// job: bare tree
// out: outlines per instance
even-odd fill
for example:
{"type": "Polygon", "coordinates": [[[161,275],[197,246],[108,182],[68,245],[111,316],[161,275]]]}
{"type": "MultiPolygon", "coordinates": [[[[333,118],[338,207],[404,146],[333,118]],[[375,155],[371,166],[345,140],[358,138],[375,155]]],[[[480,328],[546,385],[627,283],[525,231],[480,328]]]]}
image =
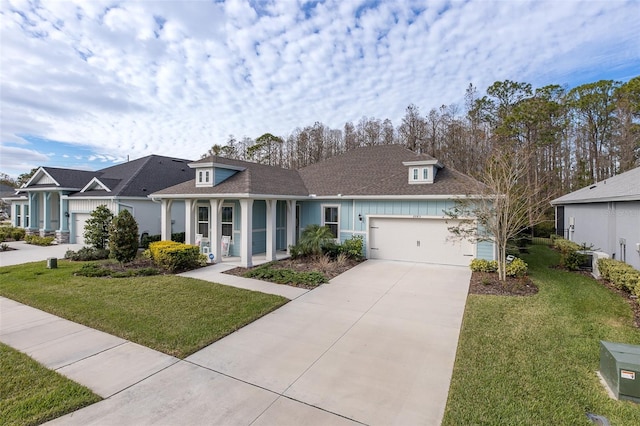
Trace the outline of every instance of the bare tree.
{"type": "Polygon", "coordinates": [[[445,213],[451,220],[455,220],[456,224],[449,227],[453,239],[465,239],[475,242],[490,241],[496,244],[499,280],[506,280],[506,250],[508,241],[516,237],[530,225],[542,222],[550,200],[547,196],[541,196],[527,185],[527,177],[535,155],[532,151],[522,150],[507,151],[495,150],[487,162],[482,178],[484,185],[479,191],[479,196],[470,196],[456,200],[455,206],[445,213]]]}

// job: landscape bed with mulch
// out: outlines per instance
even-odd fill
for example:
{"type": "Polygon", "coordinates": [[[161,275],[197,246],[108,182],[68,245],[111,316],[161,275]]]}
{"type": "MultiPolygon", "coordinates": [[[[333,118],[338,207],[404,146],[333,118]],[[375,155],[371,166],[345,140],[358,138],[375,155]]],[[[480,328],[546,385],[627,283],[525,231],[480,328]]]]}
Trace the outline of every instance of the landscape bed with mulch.
{"type": "MultiPolygon", "coordinates": [[[[271,267],[277,269],[289,269],[298,272],[319,272],[326,276],[327,279],[330,280],[352,268],[362,262],[357,260],[347,259],[342,262],[323,262],[313,258],[299,258],[295,259],[285,259],[271,263],[271,267]]],[[[237,267],[224,272],[231,275],[242,276],[249,270],[263,266],[260,265],[250,268],[237,267]]],[[[287,284],[295,287],[308,288],[315,288],[315,286],[310,286],[302,284],[287,284]]]]}
{"type": "Polygon", "coordinates": [[[469,294],[492,295],[517,296],[530,296],[536,294],[538,290],[537,286],[527,277],[518,278],[514,277],[507,277],[505,281],[499,281],[497,273],[479,272],[472,272],[469,290],[469,294]]]}

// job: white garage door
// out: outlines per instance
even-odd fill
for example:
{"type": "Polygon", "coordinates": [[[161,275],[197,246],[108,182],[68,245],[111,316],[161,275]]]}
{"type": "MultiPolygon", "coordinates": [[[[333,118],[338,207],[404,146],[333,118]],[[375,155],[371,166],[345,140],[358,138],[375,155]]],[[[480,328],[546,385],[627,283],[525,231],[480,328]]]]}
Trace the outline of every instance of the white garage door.
{"type": "Polygon", "coordinates": [[[369,236],[370,254],[371,259],[384,259],[468,266],[475,253],[475,245],[467,241],[450,241],[451,234],[447,228],[456,224],[450,220],[448,224],[444,219],[385,218],[369,218],[370,230],[369,236]]]}
{"type": "Polygon", "coordinates": [[[90,218],[90,214],[85,213],[83,214],[75,214],[73,223],[74,229],[73,229],[75,237],[75,244],[84,244],[84,230],[86,221],[90,218]]]}

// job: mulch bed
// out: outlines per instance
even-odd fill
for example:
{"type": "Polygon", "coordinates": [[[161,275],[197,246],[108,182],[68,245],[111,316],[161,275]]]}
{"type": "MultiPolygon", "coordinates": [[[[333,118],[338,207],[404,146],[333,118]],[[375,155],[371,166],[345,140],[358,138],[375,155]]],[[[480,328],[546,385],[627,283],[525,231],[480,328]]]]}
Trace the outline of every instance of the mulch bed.
{"type": "MultiPolygon", "coordinates": [[[[318,262],[310,258],[300,258],[296,259],[285,259],[272,263],[272,268],[289,269],[299,272],[311,272],[316,271],[320,272],[330,280],[352,268],[362,262],[357,260],[348,259],[341,265],[339,265],[335,262],[331,262],[330,266],[323,269],[319,267],[318,262]]],[[[224,273],[232,275],[241,276],[249,270],[261,266],[260,265],[250,268],[237,267],[224,272],[224,273]]],[[[289,284],[295,287],[308,288],[316,288],[303,285],[299,285],[289,284]]]]}
{"type": "Polygon", "coordinates": [[[476,272],[472,272],[469,290],[470,294],[490,295],[509,296],[530,296],[538,293],[538,287],[527,277],[519,278],[507,277],[506,281],[498,281],[498,273],[476,272]]]}

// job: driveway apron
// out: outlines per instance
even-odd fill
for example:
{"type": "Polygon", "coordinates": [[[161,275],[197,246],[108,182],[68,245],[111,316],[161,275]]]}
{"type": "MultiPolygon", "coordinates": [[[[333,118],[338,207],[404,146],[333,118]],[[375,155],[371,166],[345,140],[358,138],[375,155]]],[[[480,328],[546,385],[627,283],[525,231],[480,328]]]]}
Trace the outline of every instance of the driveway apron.
{"type": "Polygon", "coordinates": [[[237,424],[243,425],[304,424],[439,425],[444,413],[471,272],[466,268],[399,262],[369,260],[334,279],[330,283],[298,297],[281,308],[177,363],[103,401],[53,421],[58,424],[237,424]]]}

